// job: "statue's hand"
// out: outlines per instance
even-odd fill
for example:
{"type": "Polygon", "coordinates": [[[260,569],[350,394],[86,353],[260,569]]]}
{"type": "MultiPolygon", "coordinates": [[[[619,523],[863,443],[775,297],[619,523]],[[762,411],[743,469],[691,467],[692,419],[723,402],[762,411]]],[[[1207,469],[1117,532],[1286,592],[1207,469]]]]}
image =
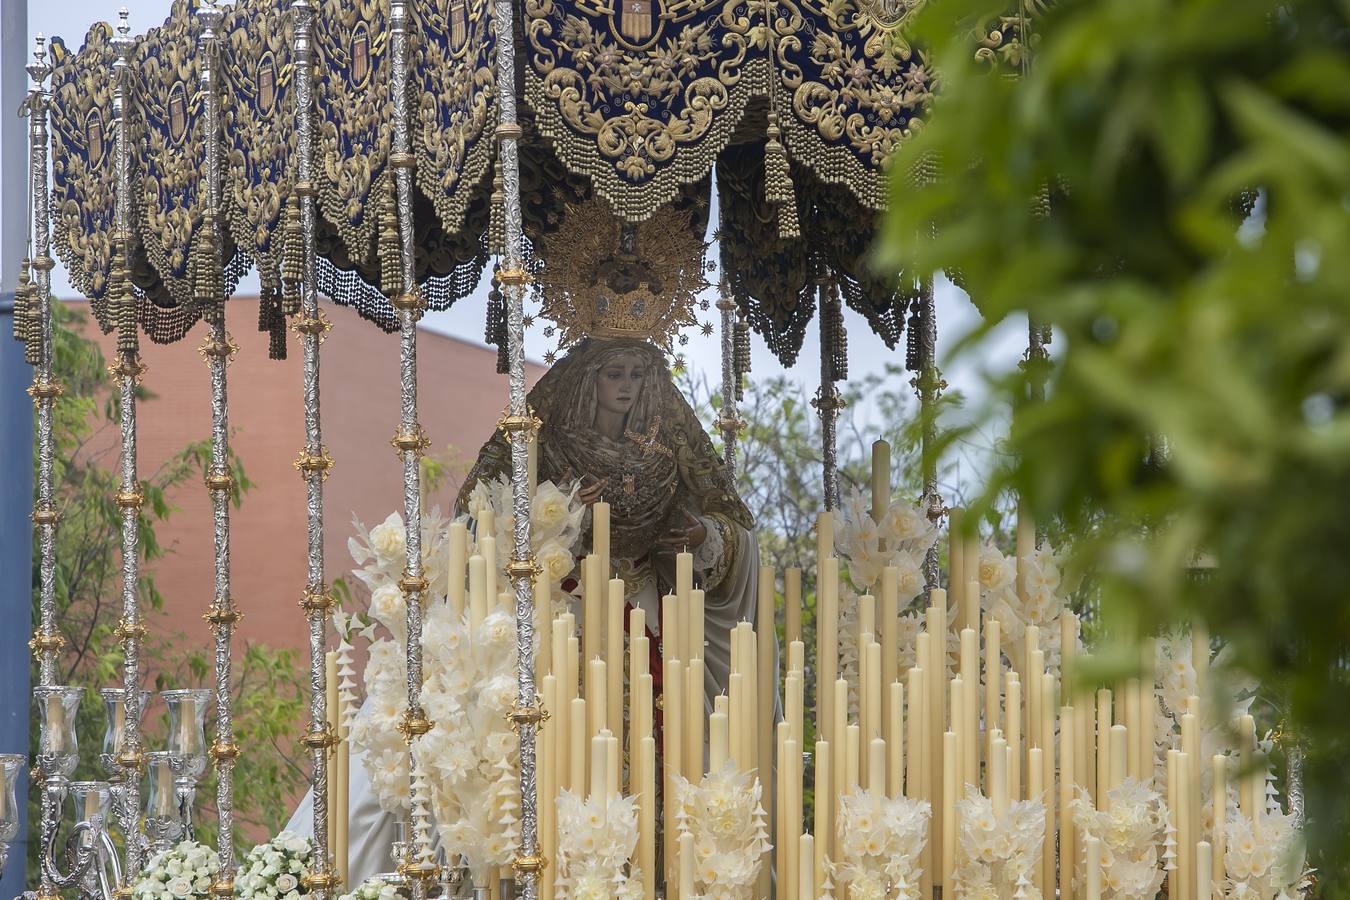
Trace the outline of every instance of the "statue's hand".
{"type": "Polygon", "coordinates": [[[588,485],[583,484],[577,494],[577,498],[584,504],[589,506],[601,498],[606,482],[605,480],[598,480],[593,483],[588,485]]]}
{"type": "Polygon", "coordinates": [[[707,530],[702,521],[685,510],[683,514],[685,522],[683,527],[677,527],[656,542],[666,550],[680,551],[691,550],[703,544],[707,537],[707,530]]]}

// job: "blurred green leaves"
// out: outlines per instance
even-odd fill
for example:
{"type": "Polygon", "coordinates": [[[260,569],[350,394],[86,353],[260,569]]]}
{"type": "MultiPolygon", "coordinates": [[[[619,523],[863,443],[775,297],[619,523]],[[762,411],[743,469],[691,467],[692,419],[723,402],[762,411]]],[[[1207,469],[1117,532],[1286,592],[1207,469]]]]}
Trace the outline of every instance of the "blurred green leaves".
{"type": "Polygon", "coordinates": [[[984,333],[1009,315],[1026,313],[1054,328],[1054,363],[1043,404],[1027,404],[1024,378],[1005,379],[993,388],[1015,412],[1008,445],[1013,455],[990,478],[983,503],[1015,489],[1039,516],[1082,534],[1082,561],[1094,569],[1108,619],[1133,629],[1203,619],[1291,718],[1291,729],[1309,742],[1308,801],[1323,896],[1341,896],[1341,861],[1350,857],[1350,780],[1342,761],[1350,741],[1344,713],[1350,702],[1345,663],[1350,646],[1350,134],[1350,5],[1342,1],[1068,0],[1034,19],[1033,54],[1018,78],[990,74],[971,51],[972,37],[1003,10],[975,0],[946,0],[926,6],[914,37],[932,46],[944,87],[930,124],[902,149],[878,264],[957,272],[987,321],[959,352],[979,355],[984,333]],[[928,185],[904,177],[922,159],[939,159],[943,177],[928,185]],[[1204,579],[1188,571],[1199,552],[1217,564],[1204,579]]]}

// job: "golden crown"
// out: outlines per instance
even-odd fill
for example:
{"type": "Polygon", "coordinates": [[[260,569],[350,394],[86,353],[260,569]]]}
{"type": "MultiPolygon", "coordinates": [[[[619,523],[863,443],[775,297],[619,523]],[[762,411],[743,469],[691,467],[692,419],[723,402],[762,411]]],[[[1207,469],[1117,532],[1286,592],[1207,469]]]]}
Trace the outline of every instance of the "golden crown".
{"type": "Polygon", "coordinates": [[[558,229],[544,237],[541,258],[547,261],[535,281],[541,316],[554,322],[561,349],[588,337],[620,337],[646,340],[670,353],[681,328],[698,324],[694,310],[702,304],[698,295],[709,286],[704,274],[705,241],[690,210],[667,204],[643,223],[630,223],[617,218],[604,201],[597,198],[580,203],[569,203],[558,229]]]}

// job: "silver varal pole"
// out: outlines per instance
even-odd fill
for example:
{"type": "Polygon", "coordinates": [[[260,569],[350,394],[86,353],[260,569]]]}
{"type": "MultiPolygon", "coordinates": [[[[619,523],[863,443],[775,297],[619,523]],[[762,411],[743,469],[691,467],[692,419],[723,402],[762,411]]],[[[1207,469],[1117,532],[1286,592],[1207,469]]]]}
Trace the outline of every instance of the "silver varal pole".
{"type": "Polygon", "coordinates": [[[726,295],[726,290],[716,304],[720,313],[722,384],[722,404],[718,424],[723,436],[725,465],[731,478],[735,478],[737,462],[737,441],[739,432],[743,424],[739,418],[737,404],[737,377],[735,363],[736,341],[735,301],[726,295]]]}
{"type": "MultiPolygon", "coordinates": [[[[230,595],[230,530],[229,505],[235,482],[229,469],[227,367],[237,348],[225,329],[223,295],[207,298],[208,334],[200,350],[208,364],[211,386],[212,434],[210,468],[205,482],[212,502],[214,529],[214,593],[206,618],[214,634],[214,695],[216,710],[216,738],[209,751],[217,770],[216,801],[218,824],[217,850],[221,865],[210,892],[222,900],[232,896],[235,866],[233,839],[233,767],[240,753],[233,736],[230,681],[232,634],[240,615],[230,595]]],[[[200,37],[202,95],[204,99],[204,169],[207,205],[208,237],[214,237],[207,247],[212,276],[206,280],[214,291],[222,291],[223,250],[218,240],[221,233],[221,197],[219,96],[216,81],[218,31],[223,14],[212,0],[206,0],[196,13],[202,25],[200,37]]]]}
{"type": "Polygon", "coordinates": [[[118,305],[118,355],[110,371],[119,386],[120,463],[121,485],[115,500],[122,512],[122,618],[116,631],[123,645],[123,678],[125,713],[123,748],[118,760],[123,767],[124,793],[120,813],[123,833],[127,836],[120,894],[128,896],[141,871],[145,849],[137,838],[140,807],[140,770],[143,761],[139,695],[141,675],[139,653],[145,630],[140,614],[138,592],[139,564],[139,511],[143,502],[137,470],[136,388],[145,371],[137,349],[135,303],[128,267],[133,243],[131,223],[132,181],[130,154],[130,87],[129,56],[132,44],[127,10],[123,7],[114,40],[114,91],[116,198],[114,210],[115,240],[121,252],[115,252],[109,287],[118,305]]]}
{"type": "Polygon", "coordinates": [[[400,341],[400,425],[391,442],[403,464],[406,562],[399,586],[405,597],[407,632],[407,707],[399,727],[409,745],[414,831],[407,860],[400,860],[399,872],[408,877],[413,900],[424,900],[429,883],[439,875],[434,861],[418,759],[417,743],[431,728],[419,701],[423,680],[422,633],[422,597],[428,586],[422,567],[420,459],[429,443],[417,417],[417,323],[425,307],[415,281],[412,206],[412,176],[415,159],[410,150],[408,123],[408,18],[406,0],[392,0],[390,7],[391,95],[394,122],[389,164],[395,179],[400,258],[400,293],[390,299],[398,313],[400,341]]]}
{"type": "Polygon", "coordinates": [[[530,504],[528,482],[528,443],[537,438],[538,423],[527,409],[523,355],[524,331],[523,299],[527,277],[521,257],[521,218],[518,144],[521,132],[516,115],[513,0],[496,0],[494,25],[496,30],[499,162],[503,183],[505,248],[499,278],[506,298],[509,375],[509,408],[502,424],[511,438],[513,533],[513,549],[508,567],[516,602],[517,636],[517,699],[513,717],[519,736],[521,808],[520,850],[513,864],[523,900],[536,900],[539,876],[546,863],[537,847],[536,735],[544,715],[536,699],[534,661],[533,581],[538,571],[532,555],[530,540],[530,504]]]}
{"type": "Polygon", "coordinates": [[[817,409],[821,422],[823,499],[826,510],[835,510],[840,506],[837,463],[837,421],[842,399],[835,385],[835,350],[838,331],[842,327],[841,312],[834,285],[822,278],[818,288],[821,369],[818,393],[812,402],[817,409]]]}
{"type": "MultiPolygon", "coordinates": [[[[35,256],[33,263],[37,309],[40,325],[38,356],[33,382],[28,390],[35,403],[38,457],[38,498],[31,516],[39,531],[40,611],[39,628],[29,644],[39,663],[39,685],[55,684],[56,657],[64,643],[55,627],[55,530],[59,517],[54,501],[54,467],[52,425],[52,405],[63,389],[52,377],[52,313],[50,295],[50,268],[47,166],[48,144],[47,112],[48,98],[44,83],[51,70],[46,58],[45,39],[37,37],[32,60],[27,67],[32,83],[25,108],[30,118],[30,180],[35,256]]],[[[40,832],[44,846],[58,825],[62,809],[47,790],[42,790],[40,832]]],[[[47,866],[40,866],[39,900],[55,900],[59,893],[47,866]]]]}
{"type": "Polygon", "coordinates": [[[327,721],[324,631],[328,613],[336,603],[324,580],[323,551],[323,485],[333,462],[322,442],[320,422],[320,344],[330,325],[319,310],[316,286],[315,229],[313,51],[311,32],[315,10],[312,0],[292,0],[297,147],[294,192],[299,201],[302,260],[300,283],[301,311],[296,327],[303,337],[303,389],[305,444],[295,464],[306,484],[307,530],[307,583],[301,605],[308,617],[310,654],[310,723],[303,741],[311,756],[312,767],[314,862],[303,884],[317,900],[329,900],[337,886],[329,846],[327,777],[329,751],[337,740],[327,721]]]}
{"type": "MultiPolygon", "coordinates": [[[[933,278],[927,277],[920,284],[918,314],[912,321],[911,327],[916,327],[917,371],[913,382],[920,401],[922,455],[923,503],[929,519],[936,525],[945,514],[945,508],[937,488],[937,404],[941,391],[945,386],[936,365],[936,316],[933,278]]],[[[926,555],[923,566],[926,592],[939,586],[939,564],[937,547],[932,547],[926,555]]]]}

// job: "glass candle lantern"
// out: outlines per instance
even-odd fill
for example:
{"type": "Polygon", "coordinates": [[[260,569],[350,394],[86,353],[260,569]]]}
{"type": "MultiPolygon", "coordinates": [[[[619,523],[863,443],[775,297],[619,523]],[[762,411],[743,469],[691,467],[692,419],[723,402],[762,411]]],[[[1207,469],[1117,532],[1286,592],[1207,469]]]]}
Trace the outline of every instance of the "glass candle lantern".
{"type": "Polygon", "coordinates": [[[168,751],[152,751],[145,754],[146,771],[148,783],[146,794],[145,834],[154,851],[168,849],[183,836],[184,828],[180,815],[175,780],[177,770],[181,767],[177,755],[168,751]]]}
{"type": "Polygon", "coordinates": [[[212,693],[206,689],[162,690],[161,695],[167,705],[169,718],[168,751],[180,755],[184,766],[181,775],[192,780],[198,779],[205,770],[206,748],[204,724],[207,708],[212,693]]]}
{"type": "MultiPolygon", "coordinates": [[[[116,758],[122,751],[126,725],[126,708],[124,700],[126,693],[125,688],[103,688],[99,692],[103,704],[106,722],[102,749],[100,756],[101,762],[110,775],[122,770],[116,758]]],[[[137,691],[138,699],[135,723],[139,726],[148,696],[147,691],[137,691]]]]}
{"type": "Polygon", "coordinates": [[[111,798],[111,787],[108,782],[96,781],[79,781],[70,783],[70,794],[73,800],[75,821],[93,823],[97,829],[106,828],[109,818],[111,798]]]}
{"type": "Polygon", "coordinates": [[[0,844],[7,844],[17,835],[19,824],[19,807],[16,787],[19,775],[26,765],[26,757],[19,754],[0,754],[0,844]]]}
{"type": "Polygon", "coordinates": [[[76,719],[83,692],[82,688],[74,686],[38,686],[32,689],[40,717],[40,737],[37,764],[47,777],[68,778],[78,764],[78,748],[76,728],[76,719]]]}

